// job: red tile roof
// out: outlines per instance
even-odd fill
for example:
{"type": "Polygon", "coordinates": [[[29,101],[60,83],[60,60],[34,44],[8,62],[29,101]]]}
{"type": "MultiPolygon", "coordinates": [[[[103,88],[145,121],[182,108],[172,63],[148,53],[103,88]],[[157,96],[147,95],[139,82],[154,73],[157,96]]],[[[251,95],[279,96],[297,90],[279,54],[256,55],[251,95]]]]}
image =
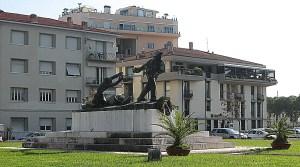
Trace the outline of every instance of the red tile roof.
{"type": "Polygon", "coordinates": [[[158,51],[163,52],[163,55],[166,56],[180,56],[187,57],[204,59],[209,60],[222,61],[234,64],[240,64],[252,66],[257,66],[264,67],[264,65],[257,63],[252,62],[239,59],[221,55],[216,54],[203,51],[199,50],[182,48],[173,47],[171,51],[169,49],[165,48],[152,51],[143,53],[138,55],[139,56],[134,56],[125,58],[123,61],[130,61],[139,59],[143,59],[152,57],[154,53],[158,51]]]}
{"type": "Polygon", "coordinates": [[[30,15],[26,15],[14,13],[10,13],[2,11],[2,13],[0,10],[0,22],[1,20],[6,21],[10,21],[22,23],[27,23],[31,24],[49,26],[63,28],[67,28],[77,30],[83,30],[87,31],[103,33],[115,34],[117,33],[114,33],[100,29],[90,28],[85,29],[80,25],[70,23],[53,19],[49,18],[39,17],[37,15],[36,19],[32,18],[30,18],[30,15]]]}

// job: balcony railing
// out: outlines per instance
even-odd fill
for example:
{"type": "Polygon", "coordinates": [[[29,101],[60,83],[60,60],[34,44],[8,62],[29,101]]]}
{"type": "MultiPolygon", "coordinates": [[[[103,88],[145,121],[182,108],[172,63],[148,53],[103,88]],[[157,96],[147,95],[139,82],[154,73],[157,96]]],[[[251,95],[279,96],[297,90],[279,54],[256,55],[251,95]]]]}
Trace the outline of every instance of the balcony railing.
{"type": "Polygon", "coordinates": [[[233,100],[244,101],[244,94],[241,93],[229,92],[227,94],[227,99],[229,100],[233,100]]]}
{"type": "Polygon", "coordinates": [[[95,86],[100,84],[100,83],[99,79],[98,81],[96,77],[86,77],[86,84],[89,85],[95,85],[95,86]]]}
{"type": "Polygon", "coordinates": [[[116,56],[114,53],[100,52],[94,51],[96,52],[88,52],[87,56],[87,60],[96,61],[104,61],[115,62],[117,61],[116,56]]]}
{"type": "Polygon", "coordinates": [[[193,97],[193,92],[190,90],[185,90],[184,93],[184,98],[188,98],[189,99],[193,97]]]}
{"type": "Polygon", "coordinates": [[[194,75],[203,76],[202,70],[200,69],[194,69],[182,68],[177,66],[173,66],[172,71],[173,72],[178,72],[178,74],[183,75],[194,75]]]}

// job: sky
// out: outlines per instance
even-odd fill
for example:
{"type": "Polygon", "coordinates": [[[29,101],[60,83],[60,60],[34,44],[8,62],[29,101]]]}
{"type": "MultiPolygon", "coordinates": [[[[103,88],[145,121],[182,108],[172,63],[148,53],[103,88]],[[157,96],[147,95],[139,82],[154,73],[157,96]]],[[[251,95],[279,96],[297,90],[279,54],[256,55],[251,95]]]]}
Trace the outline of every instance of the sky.
{"type": "Polygon", "coordinates": [[[57,19],[61,13],[63,8],[76,8],[78,3],[91,6],[103,12],[103,5],[110,5],[113,13],[119,8],[133,5],[155,10],[160,11],[159,15],[166,13],[171,17],[177,17],[179,28],[181,35],[179,39],[179,47],[188,48],[188,42],[193,42],[195,49],[206,51],[213,51],[214,53],[255,62],[266,65],[268,69],[276,69],[276,78],[279,84],[267,88],[267,96],[273,97],[278,95],[281,96],[300,95],[300,77],[297,77],[297,68],[299,64],[300,48],[300,9],[299,11],[300,1],[296,0],[196,0],[114,0],[79,0],[75,1],[69,0],[0,0],[0,9],[9,12],[25,14],[30,14],[34,13],[40,16],[57,19]]]}

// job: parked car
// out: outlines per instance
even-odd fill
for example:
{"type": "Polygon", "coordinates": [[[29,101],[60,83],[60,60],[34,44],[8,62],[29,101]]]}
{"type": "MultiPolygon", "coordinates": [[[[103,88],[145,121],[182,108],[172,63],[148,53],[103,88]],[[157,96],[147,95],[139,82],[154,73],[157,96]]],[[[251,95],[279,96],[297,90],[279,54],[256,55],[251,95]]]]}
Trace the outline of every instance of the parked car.
{"type": "Polygon", "coordinates": [[[287,136],[290,138],[300,138],[300,129],[294,128],[295,129],[291,129],[289,130],[293,133],[287,136]]]}
{"type": "Polygon", "coordinates": [[[276,137],[277,136],[271,133],[267,133],[269,132],[262,130],[264,129],[253,129],[249,130],[246,134],[248,139],[275,139],[276,137]]]}
{"type": "Polygon", "coordinates": [[[230,128],[214,128],[211,133],[212,136],[220,136],[224,138],[247,138],[247,136],[246,135],[235,130],[230,128]]]}
{"type": "Polygon", "coordinates": [[[45,132],[31,132],[29,133],[23,137],[18,140],[32,141],[31,140],[32,138],[40,136],[45,136],[45,132]]]}

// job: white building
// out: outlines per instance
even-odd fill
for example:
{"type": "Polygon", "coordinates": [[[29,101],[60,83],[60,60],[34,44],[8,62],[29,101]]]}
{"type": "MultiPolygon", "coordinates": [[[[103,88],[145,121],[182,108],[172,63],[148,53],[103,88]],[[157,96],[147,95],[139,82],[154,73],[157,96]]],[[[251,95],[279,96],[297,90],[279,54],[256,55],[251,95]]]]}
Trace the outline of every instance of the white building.
{"type": "MultiPolygon", "coordinates": [[[[59,131],[71,129],[71,111],[80,109],[81,99],[90,94],[104,77],[115,73],[116,52],[117,50],[115,42],[117,35],[110,32],[88,28],[86,22],[82,22],[82,25],[75,25],[70,18],[65,22],[47,18],[39,17],[34,14],[30,15],[24,15],[0,11],[0,120],[0,124],[4,124],[8,127],[12,128],[16,137],[23,135],[28,131],[59,131]]],[[[106,92],[113,94],[116,90],[110,90],[106,92]]]]}
{"type": "MultiPolygon", "coordinates": [[[[170,44],[165,48],[159,49],[163,54],[163,60],[165,64],[166,72],[159,76],[157,82],[157,98],[164,96],[170,97],[172,103],[181,111],[187,115],[192,114],[192,116],[198,120],[200,130],[208,130],[219,127],[232,127],[235,129],[245,130],[255,128],[265,127],[267,123],[266,87],[276,84],[275,71],[267,69],[264,65],[243,60],[233,58],[212,53],[192,49],[192,43],[190,43],[190,49],[172,47],[170,44]],[[238,103],[235,108],[237,112],[228,112],[226,107],[234,102],[238,103]],[[233,113],[237,113],[236,117],[233,113]]],[[[140,93],[143,86],[146,81],[146,77],[141,73],[137,74],[133,74],[132,69],[145,63],[150,59],[155,51],[151,51],[134,57],[129,57],[117,63],[117,71],[123,71],[127,76],[124,86],[117,89],[117,92],[132,96],[136,100],[140,93]]]]}

